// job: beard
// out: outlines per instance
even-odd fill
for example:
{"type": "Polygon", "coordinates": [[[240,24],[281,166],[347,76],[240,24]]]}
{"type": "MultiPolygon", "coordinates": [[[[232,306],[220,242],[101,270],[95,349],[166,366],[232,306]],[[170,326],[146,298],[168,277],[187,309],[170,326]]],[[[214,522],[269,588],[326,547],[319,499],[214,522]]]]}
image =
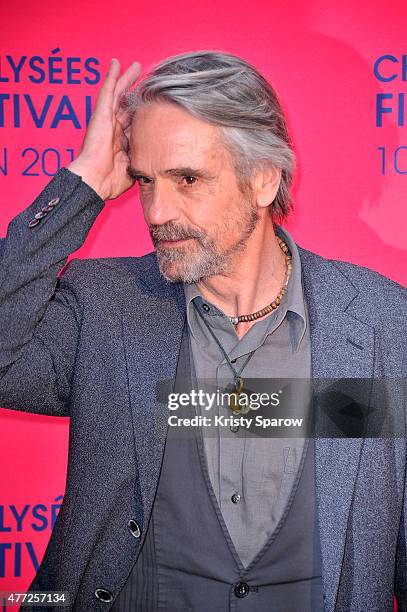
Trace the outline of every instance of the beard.
{"type": "Polygon", "coordinates": [[[246,202],[244,213],[232,219],[228,219],[222,227],[217,226],[212,236],[208,233],[201,230],[183,227],[171,221],[161,225],[150,225],[149,230],[152,241],[156,249],[157,261],[161,275],[170,282],[177,282],[192,283],[211,276],[228,273],[232,265],[232,259],[236,254],[244,249],[259,220],[259,216],[253,202],[246,202]],[[221,249],[222,238],[231,234],[235,234],[238,228],[238,236],[234,244],[226,249],[221,249]],[[192,239],[181,246],[166,247],[161,245],[161,241],[172,240],[183,240],[192,239]]]}

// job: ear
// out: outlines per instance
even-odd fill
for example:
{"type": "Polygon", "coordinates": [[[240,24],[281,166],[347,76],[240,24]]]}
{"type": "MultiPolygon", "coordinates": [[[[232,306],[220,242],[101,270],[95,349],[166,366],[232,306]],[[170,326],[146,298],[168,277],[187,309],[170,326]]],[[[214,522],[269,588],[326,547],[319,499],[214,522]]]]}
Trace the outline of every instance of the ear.
{"type": "Polygon", "coordinates": [[[259,207],[266,207],[271,205],[277,194],[281,180],[281,170],[274,166],[260,171],[255,174],[252,180],[252,187],[256,202],[259,207]]]}

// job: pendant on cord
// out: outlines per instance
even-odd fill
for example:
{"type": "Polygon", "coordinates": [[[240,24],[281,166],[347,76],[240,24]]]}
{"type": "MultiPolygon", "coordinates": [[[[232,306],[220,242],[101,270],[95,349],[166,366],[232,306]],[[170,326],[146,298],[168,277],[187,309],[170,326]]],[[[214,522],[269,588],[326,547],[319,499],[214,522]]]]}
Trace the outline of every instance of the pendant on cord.
{"type": "Polygon", "coordinates": [[[247,414],[250,410],[249,401],[249,397],[243,386],[244,384],[244,379],[238,376],[235,380],[235,384],[231,392],[231,396],[229,406],[234,413],[239,414],[247,414]]]}

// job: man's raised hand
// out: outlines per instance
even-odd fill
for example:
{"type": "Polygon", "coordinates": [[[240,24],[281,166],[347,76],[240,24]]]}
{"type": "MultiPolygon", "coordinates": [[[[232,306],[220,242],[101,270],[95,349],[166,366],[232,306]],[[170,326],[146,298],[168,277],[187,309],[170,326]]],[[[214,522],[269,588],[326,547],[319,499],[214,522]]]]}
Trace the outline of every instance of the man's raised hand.
{"type": "Polygon", "coordinates": [[[127,175],[127,168],[129,164],[128,147],[128,141],[124,131],[130,126],[131,118],[125,109],[120,107],[120,100],[124,92],[130,88],[140,75],[141,68],[139,63],[133,63],[120,77],[120,62],[113,57],[107,74],[99,91],[94,111],[92,115],[78,156],[67,168],[71,171],[81,176],[84,181],[95,190],[103,200],[114,199],[131,187],[134,181],[127,175]]]}

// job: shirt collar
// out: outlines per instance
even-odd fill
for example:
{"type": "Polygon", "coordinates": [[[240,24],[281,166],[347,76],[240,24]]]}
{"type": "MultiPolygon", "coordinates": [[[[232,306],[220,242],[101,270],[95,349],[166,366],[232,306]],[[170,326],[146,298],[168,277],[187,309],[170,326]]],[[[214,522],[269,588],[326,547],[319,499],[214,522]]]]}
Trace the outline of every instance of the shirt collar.
{"type": "MultiPolygon", "coordinates": [[[[302,283],[301,262],[297,246],[288,231],[280,226],[276,226],[276,232],[286,243],[292,256],[292,271],[290,279],[284,299],[286,306],[286,315],[289,322],[290,338],[293,350],[298,351],[299,346],[305,333],[307,325],[307,318],[305,300],[302,283]]],[[[192,335],[195,337],[194,330],[195,319],[193,311],[195,308],[193,300],[201,310],[206,303],[199,290],[196,283],[183,283],[186,302],[188,327],[192,335]]],[[[210,302],[210,313],[205,313],[208,317],[213,316],[222,316],[225,314],[210,302]]],[[[268,316],[267,319],[272,321],[272,317],[268,316]]]]}
{"type": "Polygon", "coordinates": [[[303,287],[302,271],[301,260],[297,246],[289,232],[277,224],[276,229],[276,234],[282,238],[286,243],[292,256],[292,274],[287,289],[287,311],[290,321],[290,333],[292,342],[296,351],[297,351],[306,331],[308,318],[303,287]]]}

